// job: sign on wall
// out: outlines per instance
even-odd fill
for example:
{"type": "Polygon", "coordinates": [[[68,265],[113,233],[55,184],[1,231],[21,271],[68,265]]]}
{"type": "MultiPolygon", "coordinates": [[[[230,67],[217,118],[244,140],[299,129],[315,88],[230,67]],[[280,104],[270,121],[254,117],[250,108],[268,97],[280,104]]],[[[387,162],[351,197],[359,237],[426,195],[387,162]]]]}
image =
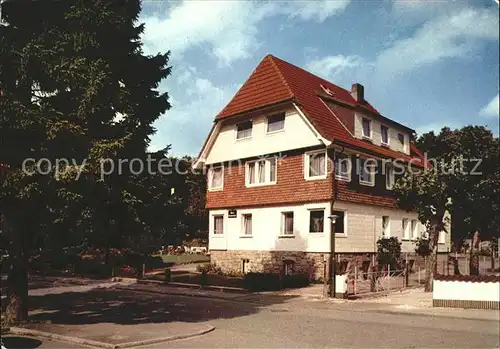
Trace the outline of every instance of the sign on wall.
{"type": "Polygon", "coordinates": [[[233,209],[229,210],[228,211],[228,218],[236,218],[237,216],[237,210],[233,209]]]}

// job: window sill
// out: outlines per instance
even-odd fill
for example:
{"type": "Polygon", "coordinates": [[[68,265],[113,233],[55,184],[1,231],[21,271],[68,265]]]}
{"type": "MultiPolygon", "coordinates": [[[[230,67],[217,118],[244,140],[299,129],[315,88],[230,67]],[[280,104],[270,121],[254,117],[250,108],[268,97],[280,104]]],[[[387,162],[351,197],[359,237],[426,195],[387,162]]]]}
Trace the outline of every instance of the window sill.
{"type": "Polygon", "coordinates": [[[372,137],[367,136],[363,135],[362,134],[362,139],[370,142],[373,143],[373,141],[372,137]]]}
{"type": "Polygon", "coordinates": [[[252,139],[251,135],[250,137],[241,138],[237,138],[236,137],[235,142],[246,141],[250,140],[252,139]]]}
{"type": "Polygon", "coordinates": [[[360,180],[359,183],[361,185],[367,186],[374,187],[375,183],[373,182],[368,182],[360,180]]]}
{"type": "Polygon", "coordinates": [[[392,191],[393,189],[393,188],[391,185],[390,187],[386,186],[386,190],[388,190],[392,191]]]}
{"type": "Polygon", "coordinates": [[[280,130],[268,132],[266,132],[266,135],[270,135],[270,136],[282,133],[286,132],[285,131],[285,129],[282,129],[280,130]]]}
{"type": "Polygon", "coordinates": [[[391,147],[390,146],[389,143],[387,143],[381,142],[381,146],[387,148],[391,147]]]}
{"type": "Polygon", "coordinates": [[[402,241],[408,241],[409,243],[410,239],[408,238],[402,238],[402,241]]]}
{"type": "Polygon", "coordinates": [[[252,235],[240,235],[239,238],[251,238],[254,236],[252,235]]]}
{"type": "Polygon", "coordinates": [[[317,236],[321,237],[325,235],[325,233],[323,232],[309,232],[309,235],[312,236],[317,236]]]}
{"type": "Polygon", "coordinates": [[[263,183],[249,184],[245,184],[245,187],[249,188],[256,187],[268,186],[272,185],[276,185],[278,183],[276,182],[272,182],[268,183],[263,183]]]}
{"type": "Polygon", "coordinates": [[[210,192],[223,191],[223,187],[219,187],[221,188],[208,188],[209,193],[210,192]]]}
{"type": "Polygon", "coordinates": [[[224,234],[211,234],[210,237],[215,238],[225,238],[224,234]]]}
{"type": "Polygon", "coordinates": [[[282,238],[286,239],[289,238],[295,238],[295,234],[285,235],[286,234],[281,234],[277,237],[281,239],[282,238]]]}
{"type": "Polygon", "coordinates": [[[323,180],[327,179],[327,176],[325,175],[321,175],[323,176],[306,177],[305,176],[305,180],[311,181],[314,180],[323,180]]]}
{"type": "Polygon", "coordinates": [[[335,234],[335,238],[347,238],[347,235],[344,233],[335,233],[334,236],[335,234]]]}
{"type": "Polygon", "coordinates": [[[349,182],[351,181],[351,178],[342,177],[335,175],[335,179],[340,181],[349,182]]]}

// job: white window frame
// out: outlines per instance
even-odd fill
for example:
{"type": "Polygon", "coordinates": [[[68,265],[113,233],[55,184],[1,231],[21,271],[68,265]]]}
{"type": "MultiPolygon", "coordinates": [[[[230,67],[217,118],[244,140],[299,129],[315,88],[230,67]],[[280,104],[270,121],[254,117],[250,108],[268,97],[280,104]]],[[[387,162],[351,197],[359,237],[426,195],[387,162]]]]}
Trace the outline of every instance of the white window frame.
{"type": "Polygon", "coordinates": [[[294,237],[295,235],[295,216],[294,211],[284,211],[282,212],[281,213],[281,223],[280,236],[285,237],[294,237]],[[286,214],[290,214],[291,212],[292,216],[292,231],[291,233],[287,232],[285,232],[286,222],[285,224],[286,218],[286,214]]]}
{"type": "Polygon", "coordinates": [[[371,119],[364,116],[362,116],[361,119],[361,133],[363,138],[367,139],[372,140],[373,134],[373,122],[371,119]],[[365,135],[364,131],[363,122],[365,120],[367,120],[369,123],[370,130],[370,134],[369,136],[365,135]]]}
{"type": "Polygon", "coordinates": [[[410,225],[411,238],[412,240],[416,240],[419,236],[418,225],[418,221],[417,219],[413,219],[410,221],[411,227],[410,225]],[[413,222],[415,222],[415,224],[413,227],[413,222]]]}
{"type": "Polygon", "coordinates": [[[219,165],[221,166],[214,166],[209,169],[208,174],[208,190],[211,191],[218,191],[223,190],[224,184],[224,165],[219,165]],[[219,187],[213,187],[212,184],[213,179],[214,169],[219,169],[220,167],[222,175],[221,186],[219,187]]]}
{"type": "Polygon", "coordinates": [[[268,157],[270,158],[259,159],[245,162],[245,186],[248,187],[260,186],[271,185],[277,184],[278,170],[277,166],[278,162],[278,157],[268,157]],[[257,163],[261,162],[264,160],[265,166],[264,174],[265,178],[263,183],[257,182],[258,178],[257,163]],[[250,164],[255,163],[254,179],[254,183],[250,183],[250,164]],[[271,181],[271,160],[274,160],[275,172],[275,177],[274,181],[271,181]]]}
{"type": "Polygon", "coordinates": [[[349,165],[348,166],[348,173],[346,176],[340,175],[337,174],[337,167],[339,167],[337,161],[342,159],[337,158],[337,155],[335,155],[334,166],[334,171],[335,179],[343,181],[350,182],[351,180],[352,169],[352,165],[351,156],[347,154],[342,155],[346,157],[345,158],[341,160],[347,160],[349,165]]]}
{"type": "Polygon", "coordinates": [[[322,149],[324,150],[318,150],[306,152],[304,155],[304,179],[307,180],[319,180],[326,179],[327,177],[327,170],[328,158],[326,150],[322,149]],[[317,154],[324,154],[325,158],[325,165],[324,174],[322,175],[314,176],[310,176],[309,174],[310,170],[309,166],[310,162],[310,156],[317,154]]]}
{"type": "Polygon", "coordinates": [[[308,220],[308,233],[311,234],[324,234],[326,225],[325,222],[327,218],[326,216],[325,218],[325,212],[326,212],[325,208],[312,208],[308,210],[309,215],[308,220]],[[323,214],[323,226],[322,231],[318,232],[312,232],[310,228],[311,226],[311,213],[313,212],[322,212],[323,214]]]}
{"type": "Polygon", "coordinates": [[[402,240],[409,241],[411,237],[410,236],[410,220],[407,218],[403,218],[402,221],[402,240]],[[406,225],[405,223],[406,221],[406,225]]]}
{"type": "MultiPolygon", "coordinates": [[[[358,176],[359,182],[361,185],[370,186],[372,187],[375,186],[375,171],[376,170],[372,169],[370,179],[371,177],[371,181],[366,181],[361,179],[363,178],[361,177],[364,170],[365,165],[364,164],[365,161],[368,161],[368,159],[364,159],[360,158],[358,172],[359,172],[358,176]]],[[[373,168],[375,165],[373,164],[369,166],[373,168]]]]}
{"type": "Polygon", "coordinates": [[[382,217],[382,222],[383,238],[389,238],[391,235],[391,221],[390,216],[384,215],[382,217]],[[387,225],[388,226],[384,227],[384,220],[385,216],[387,219],[387,225]]]}
{"type": "Polygon", "coordinates": [[[252,237],[253,235],[253,214],[251,213],[242,213],[241,216],[241,226],[240,237],[252,237]],[[251,227],[250,234],[246,234],[245,229],[245,218],[247,217],[250,216],[251,223],[251,227]]]}
{"type": "Polygon", "coordinates": [[[389,164],[386,164],[385,167],[385,175],[386,189],[388,190],[392,190],[393,187],[395,182],[394,168],[389,164]],[[388,183],[388,179],[389,181],[391,183],[388,183]]]}
{"type": "Polygon", "coordinates": [[[286,120],[286,116],[285,112],[278,112],[280,113],[276,113],[266,116],[266,134],[269,135],[270,135],[283,132],[285,131],[286,120]],[[275,117],[277,116],[283,116],[283,128],[278,130],[272,131],[270,131],[268,130],[269,126],[269,118],[275,117]]]}
{"type": "Polygon", "coordinates": [[[253,130],[253,121],[251,118],[250,120],[246,120],[239,122],[235,124],[235,139],[236,141],[247,140],[252,138],[253,130]],[[251,129],[250,136],[245,137],[241,138],[238,138],[238,125],[245,123],[247,123],[250,122],[252,126],[251,129]]]}
{"type": "Polygon", "coordinates": [[[347,237],[348,218],[348,215],[347,210],[334,208],[331,213],[332,215],[336,213],[334,212],[343,212],[344,216],[343,221],[344,219],[344,231],[343,233],[339,233],[335,231],[334,225],[332,225],[332,230],[336,237],[347,237]]]}
{"type": "Polygon", "coordinates": [[[217,236],[223,236],[224,234],[224,225],[225,227],[224,220],[224,214],[213,214],[212,217],[213,226],[212,229],[212,235],[217,236]],[[222,218],[222,232],[218,233],[216,233],[215,227],[216,229],[215,219],[217,218],[222,218]]]}
{"type": "Polygon", "coordinates": [[[381,124],[380,127],[381,141],[381,145],[386,146],[390,146],[390,128],[387,126],[383,124],[381,124]],[[383,134],[382,129],[385,128],[387,129],[387,142],[384,142],[383,139],[383,134]]]}

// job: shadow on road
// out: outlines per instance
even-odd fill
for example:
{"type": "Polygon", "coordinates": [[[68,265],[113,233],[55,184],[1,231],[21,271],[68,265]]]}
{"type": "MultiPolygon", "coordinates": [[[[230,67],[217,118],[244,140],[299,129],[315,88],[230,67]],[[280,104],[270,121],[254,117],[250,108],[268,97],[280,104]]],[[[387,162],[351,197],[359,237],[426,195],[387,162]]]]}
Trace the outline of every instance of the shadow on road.
{"type": "Polygon", "coordinates": [[[259,312],[260,308],[269,305],[282,303],[294,296],[280,296],[266,297],[255,302],[245,302],[237,303],[213,299],[164,295],[158,295],[118,290],[112,288],[104,290],[98,289],[86,292],[72,292],[30,297],[29,302],[30,309],[35,310],[30,316],[30,321],[41,322],[49,321],[53,324],[86,324],[107,323],[126,324],[165,323],[177,321],[184,322],[202,322],[214,319],[225,318],[232,318],[250,315],[259,312]]]}
{"type": "Polygon", "coordinates": [[[11,349],[30,349],[39,347],[42,343],[41,341],[33,338],[16,336],[4,336],[3,338],[2,336],[2,341],[6,348],[11,349]]]}

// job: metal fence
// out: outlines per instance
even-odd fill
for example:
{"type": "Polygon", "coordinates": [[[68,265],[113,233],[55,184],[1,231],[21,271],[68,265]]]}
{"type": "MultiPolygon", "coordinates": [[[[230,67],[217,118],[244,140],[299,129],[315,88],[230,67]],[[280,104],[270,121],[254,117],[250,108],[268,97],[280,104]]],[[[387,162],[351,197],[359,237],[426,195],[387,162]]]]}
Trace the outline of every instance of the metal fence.
{"type": "Polygon", "coordinates": [[[354,266],[353,270],[347,274],[347,290],[349,295],[360,295],[370,293],[374,293],[387,292],[393,290],[397,290],[422,285],[425,281],[425,269],[422,269],[418,266],[416,266],[415,271],[403,269],[399,269],[391,270],[389,266],[384,270],[371,270],[365,271],[361,270],[356,266],[354,266]]]}

